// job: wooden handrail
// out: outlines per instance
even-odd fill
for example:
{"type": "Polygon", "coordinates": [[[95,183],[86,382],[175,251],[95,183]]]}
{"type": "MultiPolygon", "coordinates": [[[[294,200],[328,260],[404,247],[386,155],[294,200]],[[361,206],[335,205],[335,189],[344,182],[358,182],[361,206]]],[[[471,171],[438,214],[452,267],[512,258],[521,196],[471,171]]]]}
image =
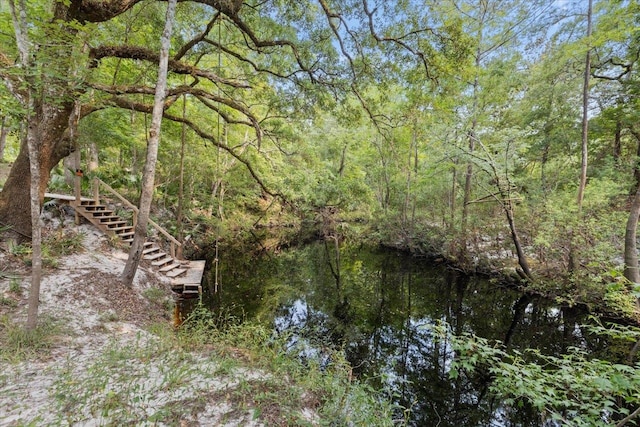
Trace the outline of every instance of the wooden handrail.
{"type": "MultiPolygon", "coordinates": [[[[100,202],[99,190],[100,184],[108,191],[134,212],[133,225],[135,226],[137,222],[137,217],[139,213],[139,209],[120,194],[105,182],[96,177],[93,182],[93,197],[96,204],[100,202]]],[[[163,228],[150,218],[149,219],[149,224],[164,236],[171,244],[171,256],[174,258],[182,259],[182,244],[163,228]]]]}

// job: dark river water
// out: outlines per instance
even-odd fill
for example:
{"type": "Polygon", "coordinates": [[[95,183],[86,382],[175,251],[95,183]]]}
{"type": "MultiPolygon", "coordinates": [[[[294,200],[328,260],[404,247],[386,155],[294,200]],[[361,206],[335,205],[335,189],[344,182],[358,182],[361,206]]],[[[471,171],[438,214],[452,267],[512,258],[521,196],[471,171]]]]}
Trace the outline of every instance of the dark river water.
{"type": "Polygon", "coordinates": [[[461,376],[451,380],[448,373],[453,354],[446,344],[433,339],[432,326],[445,321],[454,333],[469,332],[487,338],[501,341],[509,348],[535,347],[549,354],[560,354],[569,346],[590,347],[581,327],[585,315],[578,309],[557,306],[544,299],[525,296],[485,278],[469,277],[427,260],[414,258],[398,252],[343,247],[338,255],[334,246],[317,243],[272,256],[249,258],[222,253],[218,292],[213,298],[214,307],[270,325],[275,331],[291,333],[290,346],[302,357],[314,357],[322,361],[327,347],[342,349],[358,377],[380,390],[385,390],[401,407],[410,408],[409,425],[421,426],[538,426],[539,418],[526,408],[506,408],[489,395],[486,380],[461,376]]]}

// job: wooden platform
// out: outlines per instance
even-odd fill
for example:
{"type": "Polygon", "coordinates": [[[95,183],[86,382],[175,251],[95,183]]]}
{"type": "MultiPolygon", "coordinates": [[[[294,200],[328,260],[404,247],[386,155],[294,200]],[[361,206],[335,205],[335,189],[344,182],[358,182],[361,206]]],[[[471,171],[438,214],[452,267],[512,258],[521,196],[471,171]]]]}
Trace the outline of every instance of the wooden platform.
{"type": "Polygon", "coordinates": [[[172,279],[172,286],[176,285],[195,284],[199,284],[201,283],[206,261],[202,260],[196,260],[194,261],[189,261],[187,264],[188,269],[185,276],[172,279]]]}

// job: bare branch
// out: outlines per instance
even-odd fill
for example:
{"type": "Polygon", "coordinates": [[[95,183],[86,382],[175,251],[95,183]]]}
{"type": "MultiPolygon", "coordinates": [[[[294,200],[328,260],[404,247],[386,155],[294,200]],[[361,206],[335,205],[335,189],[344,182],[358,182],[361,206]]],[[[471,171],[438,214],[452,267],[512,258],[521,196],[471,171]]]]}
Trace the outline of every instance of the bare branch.
{"type": "Polygon", "coordinates": [[[192,48],[196,45],[204,40],[209,33],[213,27],[214,23],[219,19],[221,13],[216,13],[207,25],[206,29],[201,33],[197,36],[181,47],[179,51],[175,54],[173,60],[178,61],[192,48]]]}
{"type": "Polygon", "coordinates": [[[307,73],[312,82],[318,82],[318,81],[313,72],[313,68],[304,64],[300,55],[296,44],[288,40],[282,40],[278,39],[274,40],[263,40],[257,37],[251,28],[242,20],[238,16],[234,16],[226,15],[231,21],[251,42],[250,44],[245,37],[246,46],[254,51],[261,52],[263,48],[272,47],[288,47],[293,54],[300,69],[307,73]]]}
{"type": "MultiPolygon", "coordinates": [[[[399,38],[385,37],[380,36],[376,31],[373,22],[373,16],[377,9],[370,11],[367,0],[363,0],[363,7],[368,19],[369,29],[372,36],[378,42],[392,42],[402,47],[415,56],[417,56],[425,69],[425,72],[428,78],[432,78],[430,71],[430,66],[428,60],[423,52],[413,49],[409,44],[402,40],[404,36],[399,38]]],[[[430,28],[428,31],[433,32],[430,28]]]]}

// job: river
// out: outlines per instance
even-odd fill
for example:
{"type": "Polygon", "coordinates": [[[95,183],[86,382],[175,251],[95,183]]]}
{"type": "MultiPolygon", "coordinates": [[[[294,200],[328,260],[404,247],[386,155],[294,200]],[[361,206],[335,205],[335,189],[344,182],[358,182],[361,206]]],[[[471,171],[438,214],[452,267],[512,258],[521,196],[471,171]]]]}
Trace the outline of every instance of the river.
{"type": "Polygon", "coordinates": [[[408,410],[408,424],[416,426],[539,426],[539,417],[526,407],[516,408],[506,407],[491,397],[486,379],[460,376],[453,380],[448,373],[453,354],[446,342],[434,340],[433,326],[445,321],[454,333],[469,332],[479,336],[500,341],[510,348],[536,347],[546,354],[560,354],[569,346],[592,347],[580,325],[586,319],[581,309],[559,306],[542,298],[524,295],[487,278],[466,276],[435,262],[388,250],[372,250],[360,247],[342,247],[338,253],[334,246],[320,242],[300,248],[288,250],[280,254],[255,258],[222,253],[220,260],[219,289],[212,302],[216,309],[265,323],[276,332],[290,334],[289,345],[301,358],[317,358],[322,364],[327,362],[327,348],[342,348],[357,377],[384,391],[397,403],[408,410]]]}

